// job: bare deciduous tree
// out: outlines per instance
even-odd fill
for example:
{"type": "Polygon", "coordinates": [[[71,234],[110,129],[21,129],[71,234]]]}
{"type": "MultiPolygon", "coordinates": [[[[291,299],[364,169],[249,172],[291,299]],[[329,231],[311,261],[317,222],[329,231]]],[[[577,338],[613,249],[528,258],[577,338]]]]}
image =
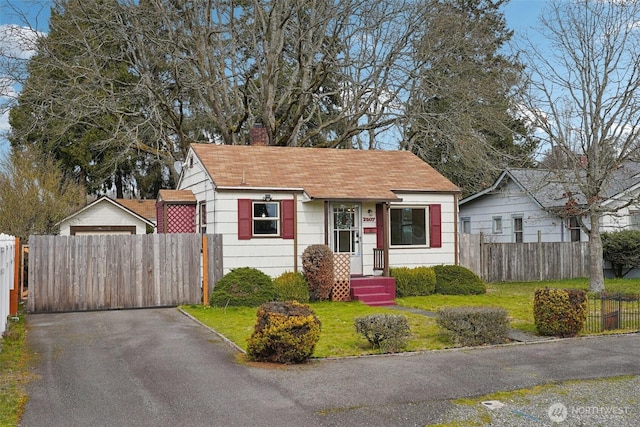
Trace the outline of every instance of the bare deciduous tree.
{"type": "Polygon", "coordinates": [[[34,150],[20,151],[14,150],[0,161],[0,231],[20,237],[24,242],[28,242],[28,237],[33,234],[56,234],[57,223],[85,204],[86,199],[83,187],[64,175],[55,161],[34,150]]]}
{"type": "Polygon", "coordinates": [[[608,0],[596,1],[581,0],[577,1],[558,1],[551,3],[541,19],[543,35],[549,44],[543,47],[538,43],[528,43],[525,52],[531,83],[529,97],[524,101],[533,123],[540,131],[548,148],[562,160],[554,172],[565,185],[564,197],[567,201],[566,215],[586,219],[581,224],[589,237],[590,277],[590,290],[604,291],[602,244],[600,233],[601,218],[637,202],[637,197],[627,193],[615,203],[604,203],[611,195],[624,193],[627,189],[620,186],[627,180],[620,180],[620,167],[639,160],[640,151],[640,32],[637,24],[640,20],[640,2],[608,0]]]}
{"type": "Polygon", "coordinates": [[[29,64],[31,79],[27,79],[12,121],[12,145],[46,142],[43,151],[63,153],[66,170],[81,170],[84,175],[111,175],[117,183],[141,165],[162,163],[168,172],[175,161],[183,159],[191,141],[205,141],[232,144],[246,143],[250,129],[258,120],[266,127],[270,145],[284,145],[376,148],[376,133],[395,124],[399,113],[398,100],[408,81],[406,58],[411,48],[410,39],[422,15],[416,2],[400,0],[365,1],[293,0],[274,1],[176,0],[55,0],[49,36],[38,43],[38,53],[29,64]]]}

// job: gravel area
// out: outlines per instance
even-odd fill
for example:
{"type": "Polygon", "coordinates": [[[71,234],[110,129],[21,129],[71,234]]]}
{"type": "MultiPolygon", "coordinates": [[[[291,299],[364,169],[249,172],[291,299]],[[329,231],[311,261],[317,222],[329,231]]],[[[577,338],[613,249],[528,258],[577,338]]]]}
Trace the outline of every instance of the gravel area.
{"type": "Polygon", "coordinates": [[[452,410],[443,415],[441,423],[459,426],[469,425],[480,426],[593,426],[610,426],[623,427],[640,425],[640,376],[572,382],[544,386],[534,389],[503,393],[481,400],[455,404],[452,410]]]}

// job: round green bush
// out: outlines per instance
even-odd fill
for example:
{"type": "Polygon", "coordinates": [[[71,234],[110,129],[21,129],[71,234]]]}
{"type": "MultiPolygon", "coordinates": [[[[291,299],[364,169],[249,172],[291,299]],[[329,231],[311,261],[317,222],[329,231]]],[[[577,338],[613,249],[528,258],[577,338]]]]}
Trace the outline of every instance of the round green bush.
{"type": "Polygon", "coordinates": [[[544,288],[535,290],[534,299],[534,321],[539,334],[545,336],[570,337],[575,336],[579,333],[585,322],[587,314],[587,300],[586,291],[573,289],[561,289],[544,288]]]}
{"type": "Polygon", "coordinates": [[[436,279],[435,292],[444,295],[467,295],[482,294],[486,293],[486,286],[482,279],[470,270],[464,267],[455,265],[439,265],[432,268],[435,272],[436,279]]]}
{"type": "Polygon", "coordinates": [[[436,282],[436,278],[434,270],[430,267],[417,267],[413,268],[403,267],[398,267],[394,268],[390,268],[390,276],[395,278],[396,282],[396,297],[423,296],[433,294],[435,290],[436,282]]]}
{"type": "Polygon", "coordinates": [[[305,303],[309,301],[309,291],[307,282],[303,274],[299,272],[285,272],[273,280],[276,293],[276,300],[281,301],[288,301],[295,300],[299,302],[305,303]]]}
{"type": "Polygon", "coordinates": [[[250,360],[266,362],[282,363],[287,364],[304,362],[310,358],[320,337],[321,323],[307,304],[301,304],[296,301],[288,301],[286,302],[272,302],[261,305],[257,313],[257,322],[252,335],[247,342],[247,355],[250,360]]]}
{"type": "Polygon", "coordinates": [[[216,284],[210,298],[210,304],[213,306],[241,306],[256,307],[266,302],[274,300],[276,294],[272,279],[267,275],[259,270],[247,267],[243,267],[234,269],[222,277],[216,284]]]}

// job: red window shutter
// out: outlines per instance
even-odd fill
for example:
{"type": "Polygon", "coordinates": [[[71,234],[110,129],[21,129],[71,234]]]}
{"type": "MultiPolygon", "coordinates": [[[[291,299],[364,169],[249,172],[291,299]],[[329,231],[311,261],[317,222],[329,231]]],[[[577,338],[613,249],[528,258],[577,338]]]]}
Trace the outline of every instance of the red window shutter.
{"type": "Polygon", "coordinates": [[[438,248],[442,247],[442,234],[441,211],[441,204],[430,205],[429,212],[430,234],[430,247],[434,248],[438,248]]]}
{"type": "Polygon", "coordinates": [[[250,199],[238,199],[238,240],[246,240],[251,239],[252,235],[252,203],[250,199]]]}
{"type": "Polygon", "coordinates": [[[376,204],[376,248],[380,249],[384,247],[384,223],[383,225],[384,205],[382,204],[376,204]]]}
{"type": "Polygon", "coordinates": [[[281,211],[282,225],[282,239],[293,239],[294,237],[295,224],[294,205],[294,200],[282,200],[281,205],[282,213],[281,211]]]}

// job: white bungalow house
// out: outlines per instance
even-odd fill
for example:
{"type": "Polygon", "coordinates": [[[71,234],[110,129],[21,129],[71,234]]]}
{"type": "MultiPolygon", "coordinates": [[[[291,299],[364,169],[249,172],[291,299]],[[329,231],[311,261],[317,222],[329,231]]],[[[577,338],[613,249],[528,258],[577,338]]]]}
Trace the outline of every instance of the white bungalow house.
{"type": "Polygon", "coordinates": [[[197,200],[196,227],[201,232],[223,235],[223,260],[225,273],[236,267],[255,267],[274,277],[286,271],[302,271],[301,257],[305,248],[313,244],[326,244],[336,253],[349,254],[351,276],[386,275],[390,266],[423,266],[457,263],[457,200],[459,189],[426,163],[410,152],[242,145],[191,144],[177,187],[179,191],[190,190],[197,200]]]}
{"type": "MultiPolygon", "coordinates": [[[[525,242],[537,242],[539,238],[543,242],[568,242],[587,241],[588,237],[580,227],[578,218],[567,215],[566,207],[571,195],[578,205],[584,202],[583,198],[577,191],[568,195],[566,188],[556,174],[546,169],[511,169],[503,171],[493,185],[484,190],[463,199],[459,203],[459,225],[461,233],[474,234],[484,233],[485,241],[497,243],[525,242]]],[[[616,231],[626,229],[640,229],[640,207],[636,204],[617,209],[632,200],[636,200],[640,191],[640,164],[629,163],[616,169],[614,176],[605,192],[606,200],[602,203],[616,212],[601,217],[601,231],[616,231]]]]}
{"type": "Polygon", "coordinates": [[[145,234],[154,230],[156,217],[156,202],[152,200],[112,199],[106,196],[102,196],[61,221],[59,225],[59,235],[113,234],[145,234]]]}

